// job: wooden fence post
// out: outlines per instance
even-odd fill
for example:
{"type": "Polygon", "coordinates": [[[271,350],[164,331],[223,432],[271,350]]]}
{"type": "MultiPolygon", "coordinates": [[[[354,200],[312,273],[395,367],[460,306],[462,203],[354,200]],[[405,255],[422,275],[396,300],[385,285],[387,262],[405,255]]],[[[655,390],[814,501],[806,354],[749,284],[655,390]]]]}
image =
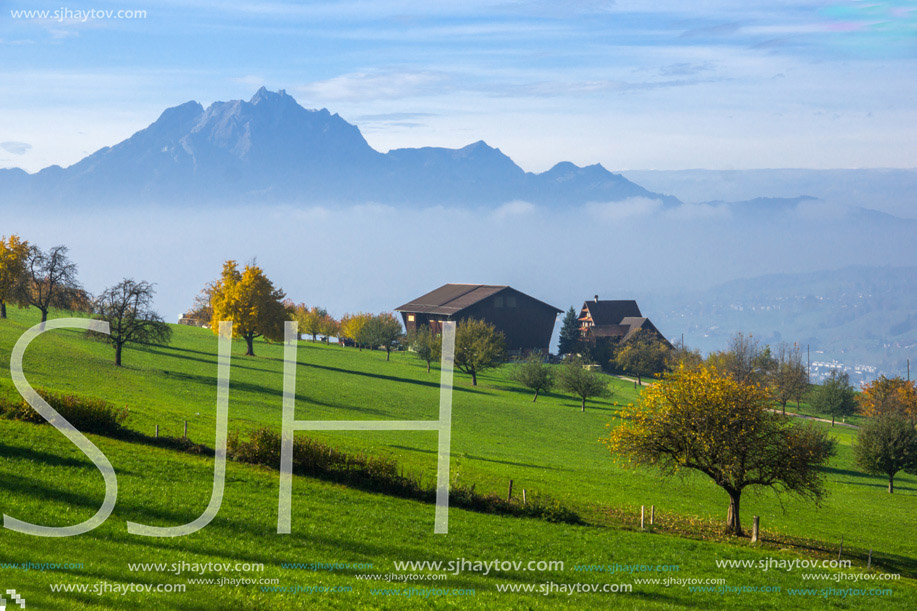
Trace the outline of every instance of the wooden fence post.
{"type": "Polygon", "coordinates": [[[523,504],[524,506],[527,504],[526,495],[526,490],[524,489],[523,488],[522,493],[523,504]]]}
{"type": "Polygon", "coordinates": [[[839,547],[838,556],[838,560],[842,559],[841,558],[842,553],[843,549],[843,535],[842,535],[839,547]]]}
{"type": "Polygon", "coordinates": [[[650,525],[654,525],[655,507],[654,505],[651,505],[650,516],[650,525]]]}
{"type": "Polygon", "coordinates": [[[759,538],[759,516],[753,516],[753,527],[751,539],[751,542],[754,543],[758,542],[759,538]]]}
{"type": "Polygon", "coordinates": [[[507,501],[510,501],[512,496],[513,480],[511,479],[510,478],[509,483],[507,501]]]}
{"type": "Polygon", "coordinates": [[[872,553],[872,549],[870,548],[869,552],[868,559],[867,569],[871,568],[872,553]]]}
{"type": "Polygon", "coordinates": [[[155,427],[155,437],[158,438],[159,436],[159,427],[158,423],[155,427]]]}
{"type": "Polygon", "coordinates": [[[644,528],[644,524],[645,506],[641,504],[640,517],[640,527],[642,531],[644,528]]]}
{"type": "Polygon", "coordinates": [[[188,435],[188,422],[186,419],[184,422],[184,438],[187,439],[188,435]]]}

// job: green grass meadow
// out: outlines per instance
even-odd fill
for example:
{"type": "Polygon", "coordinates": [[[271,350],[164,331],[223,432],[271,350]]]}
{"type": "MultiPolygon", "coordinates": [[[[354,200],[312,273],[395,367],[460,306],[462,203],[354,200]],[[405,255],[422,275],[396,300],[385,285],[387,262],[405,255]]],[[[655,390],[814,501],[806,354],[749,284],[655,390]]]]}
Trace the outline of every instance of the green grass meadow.
{"type": "MultiPolygon", "coordinates": [[[[763,544],[716,534],[726,514],[727,496],[705,478],[663,479],[651,471],[622,469],[599,441],[618,421],[619,406],[639,400],[633,383],[613,378],[614,396],[589,403],[584,414],[575,398],[550,393],[533,403],[530,394],[508,379],[504,368],[480,374],[477,388],[458,372],[453,400],[452,479],[482,492],[505,495],[511,478],[515,495],[548,495],[581,513],[587,525],[575,526],[451,509],[449,535],[433,535],[434,506],[303,477],[294,477],[292,535],[276,535],[278,479],[276,470],[229,462],[223,507],[211,526],[187,537],[160,539],[128,535],[125,521],[175,526],[195,519],[208,503],[213,475],[213,459],[89,435],[111,460],[119,478],[118,506],[105,524],[89,534],[61,539],[37,538],[0,529],[0,592],[15,588],[36,609],[218,609],[313,608],[628,609],[789,608],[892,609],[917,607],[917,476],[899,475],[894,496],[887,494],[885,478],[863,475],[852,463],[855,429],[824,424],[839,441],[838,452],[825,472],[830,493],[821,507],[765,492],[743,496],[742,523],[750,530],[753,516],[760,516],[763,544]],[[563,560],[564,570],[463,572],[446,579],[396,583],[356,576],[395,574],[395,561],[456,560],[563,560]],[[128,563],[264,563],[260,573],[212,572],[202,577],[252,577],[277,583],[237,585],[194,584],[168,571],[129,571],[128,563]],[[717,569],[716,559],[835,559],[840,541],[853,570],[717,569]],[[52,593],[54,584],[88,584],[90,588],[106,583],[184,584],[185,593],[52,593]],[[723,579],[729,588],[772,586],[780,592],[691,591],[688,586],[636,583],[634,579],[668,576],[683,579],[723,579]],[[627,593],[539,593],[537,588],[550,584],[631,584],[627,593]],[[577,565],[614,565],[678,565],[677,573],[577,572],[577,565]],[[284,563],[372,563],[372,569],[303,570],[283,567],[284,563]],[[869,549],[880,573],[901,573],[901,579],[854,582],[850,575],[864,573],[869,549]],[[658,525],[642,533],[638,525],[640,506],[655,506],[658,525]],[[24,570],[11,564],[82,563],[79,569],[24,570]],[[881,595],[843,594],[843,588],[890,590],[881,595]],[[841,575],[820,581],[803,581],[803,572],[841,575]],[[531,593],[499,592],[508,585],[535,587],[531,593]],[[836,591],[793,595],[796,588],[828,588],[836,591]],[[301,592],[269,591],[275,587],[301,587],[301,592]],[[351,588],[347,591],[314,591],[318,588],[351,588]]],[[[217,339],[209,330],[176,326],[171,346],[127,347],[121,369],[113,364],[113,349],[76,331],[51,331],[34,341],[25,358],[25,372],[34,387],[101,398],[129,411],[128,428],[179,437],[187,419],[190,440],[214,446],[217,339]]],[[[406,353],[386,353],[301,341],[297,357],[297,419],[435,419],[438,413],[439,373],[406,353]]],[[[101,503],[104,487],[100,474],[75,446],[49,426],[0,419],[0,512],[48,526],[78,523],[93,514],[101,503]]],[[[282,346],[258,341],[255,357],[244,357],[244,342],[233,342],[229,427],[244,434],[259,426],[281,428],[282,346]]],[[[307,434],[345,450],[390,456],[408,473],[435,482],[437,435],[423,432],[316,432],[307,434]]],[[[10,319],[0,321],[0,394],[15,395],[8,372],[12,344],[39,319],[35,311],[9,308],[10,319]]]]}

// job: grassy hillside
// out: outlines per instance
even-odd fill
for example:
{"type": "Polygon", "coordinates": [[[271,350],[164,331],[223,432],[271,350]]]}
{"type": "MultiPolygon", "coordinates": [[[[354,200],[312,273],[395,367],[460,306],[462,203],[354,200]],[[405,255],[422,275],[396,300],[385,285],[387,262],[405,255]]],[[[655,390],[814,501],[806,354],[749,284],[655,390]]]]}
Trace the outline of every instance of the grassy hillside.
{"type": "MultiPolygon", "coordinates": [[[[59,541],[40,540],[4,531],[0,565],[5,562],[55,562],[64,554],[86,563],[78,577],[87,581],[141,581],[123,563],[190,558],[259,558],[287,585],[348,585],[368,590],[359,597],[375,606],[397,606],[370,594],[366,583],[338,573],[282,570],[280,562],[378,562],[373,572],[391,573],[394,560],[487,559],[491,558],[565,560],[565,572],[489,577],[462,575],[447,582],[452,587],[473,587],[487,596],[453,597],[435,603],[488,608],[511,599],[494,593],[498,582],[631,582],[631,578],[570,571],[577,564],[609,563],[680,564],[680,578],[726,578],[729,585],[762,585],[762,572],[715,569],[714,557],[791,557],[772,544],[753,550],[744,542],[727,544],[631,531],[641,504],[655,505],[660,522],[699,539],[725,515],[726,496],[705,479],[661,480],[652,472],[620,470],[597,440],[616,422],[617,404],[636,400],[634,385],[616,379],[614,398],[591,403],[584,415],[574,399],[550,394],[535,402],[499,370],[481,376],[478,388],[458,375],[453,420],[453,479],[504,495],[509,478],[520,489],[552,495],[582,512],[592,526],[576,527],[454,511],[449,537],[432,537],[432,507],[300,478],[295,485],[293,536],[275,536],[277,474],[268,470],[230,464],[226,499],[215,524],[191,537],[164,541],[128,536],[123,520],[178,524],[194,518],[206,503],[212,477],[210,460],[106,439],[97,441],[115,465],[121,484],[118,510],[104,527],[87,536],[59,541]]],[[[131,410],[127,426],[149,434],[158,423],[163,434],[180,435],[183,420],[188,420],[191,440],[213,445],[217,338],[205,330],[177,326],[172,346],[126,350],[123,369],[114,367],[111,349],[76,332],[60,331],[39,338],[26,356],[26,372],[34,386],[100,397],[131,410]]],[[[878,561],[914,575],[917,477],[899,477],[895,496],[884,493],[885,481],[856,472],[850,453],[855,431],[834,427],[841,446],[827,473],[831,495],[821,508],[791,500],[782,504],[768,492],[743,501],[743,521],[759,514],[766,538],[781,535],[835,545],[843,536],[845,550],[873,550],[878,561]]],[[[391,363],[380,353],[300,342],[296,417],[303,419],[435,419],[438,407],[438,372],[426,373],[424,365],[406,354],[393,354],[391,363]]],[[[70,524],[91,514],[101,498],[101,478],[80,453],[49,427],[0,421],[4,513],[18,517],[38,514],[70,524]]],[[[245,431],[257,426],[280,427],[282,347],[257,343],[257,357],[242,357],[243,345],[234,345],[229,428],[245,431]]],[[[409,432],[361,433],[331,432],[314,435],[338,447],[393,456],[408,471],[434,479],[435,435],[409,432]]],[[[242,609],[281,597],[290,606],[306,606],[319,595],[262,593],[253,587],[210,587],[204,600],[171,595],[174,608],[215,608],[212,596],[242,609]]],[[[634,593],[613,599],[625,606],[658,607],[734,605],[729,596],[691,593],[684,587],[634,586],[634,593]]],[[[32,311],[12,310],[10,320],[0,322],[0,363],[7,364],[14,340],[38,319],[32,311]]],[[[0,570],[5,582],[45,592],[58,574],[0,570]]],[[[893,597],[868,599],[870,607],[897,604],[915,595],[912,579],[892,583],[893,597]]],[[[763,608],[786,604],[786,594],[743,593],[736,598],[763,608]]],[[[766,583],[806,588],[795,573],[768,573],[766,583]]],[[[607,606],[607,596],[581,594],[569,598],[571,606],[607,606]]],[[[322,606],[350,608],[356,598],[344,593],[323,595],[322,606]]],[[[519,601],[522,607],[566,603],[566,598],[532,596],[519,601]]],[[[12,391],[7,366],[0,370],[0,393],[12,391]]],[[[433,603],[416,598],[409,603],[427,609],[433,603]]],[[[86,599],[108,606],[105,596],[86,599]]],[[[148,574],[146,581],[168,581],[148,574]]]]}

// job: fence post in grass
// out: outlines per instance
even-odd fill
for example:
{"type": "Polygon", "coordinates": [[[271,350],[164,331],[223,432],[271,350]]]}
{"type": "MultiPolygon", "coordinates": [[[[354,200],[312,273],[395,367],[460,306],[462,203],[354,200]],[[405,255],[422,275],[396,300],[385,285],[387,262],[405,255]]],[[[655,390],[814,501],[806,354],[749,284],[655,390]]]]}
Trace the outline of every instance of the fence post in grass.
{"type": "Polygon", "coordinates": [[[184,439],[187,439],[188,435],[188,423],[186,419],[184,422],[184,439]]]}
{"type": "Polygon", "coordinates": [[[872,549],[871,548],[869,549],[868,560],[867,569],[871,568],[872,553],[872,549]]]}
{"type": "Polygon", "coordinates": [[[655,507],[654,505],[651,505],[650,516],[650,525],[654,525],[655,507]]]}
{"type": "Polygon", "coordinates": [[[523,505],[524,507],[527,503],[526,494],[526,490],[524,489],[522,489],[522,493],[523,505]]]}
{"type": "Polygon", "coordinates": [[[510,501],[512,496],[513,480],[511,479],[510,478],[509,483],[507,499],[508,503],[510,501]]]}
{"type": "Polygon", "coordinates": [[[640,516],[640,527],[642,531],[644,529],[645,505],[641,505],[640,516]]]}
{"type": "Polygon", "coordinates": [[[158,438],[159,436],[159,424],[155,425],[155,438],[158,438]]]}
{"type": "Polygon", "coordinates": [[[842,559],[841,558],[842,553],[843,549],[843,535],[842,535],[839,547],[838,556],[838,560],[842,559]]]}
{"type": "Polygon", "coordinates": [[[753,526],[751,538],[751,542],[754,543],[758,542],[759,538],[759,516],[753,516],[753,526]]]}

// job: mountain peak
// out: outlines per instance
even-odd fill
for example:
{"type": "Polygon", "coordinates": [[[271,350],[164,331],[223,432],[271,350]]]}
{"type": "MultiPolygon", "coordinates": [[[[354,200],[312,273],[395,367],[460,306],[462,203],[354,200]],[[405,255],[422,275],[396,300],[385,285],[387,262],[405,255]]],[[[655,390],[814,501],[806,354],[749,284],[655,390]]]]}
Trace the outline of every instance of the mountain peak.
{"type": "Polygon", "coordinates": [[[252,97],[249,102],[250,104],[255,105],[267,102],[291,102],[296,103],[295,99],[286,93],[286,90],[281,89],[276,92],[269,91],[266,87],[262,86],[252,97]]]}

